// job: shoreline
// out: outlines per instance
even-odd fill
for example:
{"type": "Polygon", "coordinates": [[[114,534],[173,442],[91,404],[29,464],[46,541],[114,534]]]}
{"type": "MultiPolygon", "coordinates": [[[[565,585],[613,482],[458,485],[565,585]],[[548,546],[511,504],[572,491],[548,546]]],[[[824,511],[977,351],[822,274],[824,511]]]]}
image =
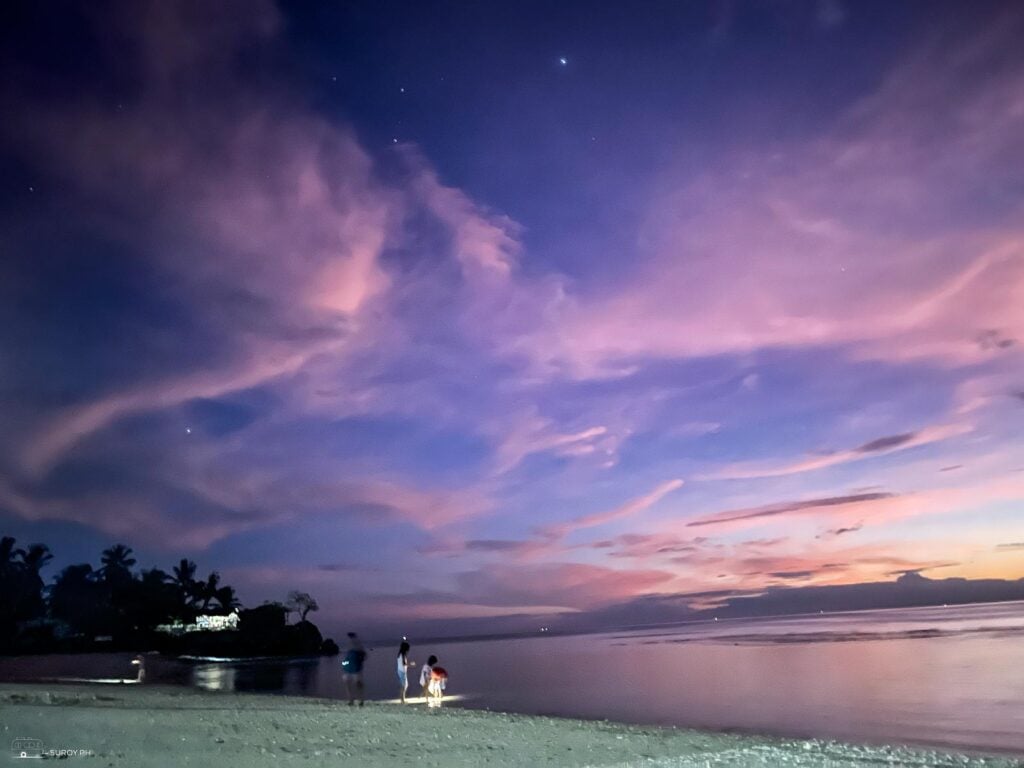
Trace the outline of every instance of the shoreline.
{"type": "Polygon", "coordinates": [[[116,766],[216,765],[228,768],[285,764],[360,766],[368,768],[409,765],[454,768],[484,765],[519,766],[649,766],[653,768],[767,767],[780,765],[855,768],[880,765],[939,768],[986,766],[990,768],[1021,768],[1024,763],[1015,756],[920,747],[851,744],[829,741],[796,739],[492,712],[447,705],[439,709],[372,701],[360,709],[338,700],[262,694],[206,692],[161,686],[1,683],[0,688],[0,719],[8,745],[16,739],[36,740],[42,750],[85,750],[92,754],[72,753],[67,759],[90,758],[92,765],[116,766]]]}

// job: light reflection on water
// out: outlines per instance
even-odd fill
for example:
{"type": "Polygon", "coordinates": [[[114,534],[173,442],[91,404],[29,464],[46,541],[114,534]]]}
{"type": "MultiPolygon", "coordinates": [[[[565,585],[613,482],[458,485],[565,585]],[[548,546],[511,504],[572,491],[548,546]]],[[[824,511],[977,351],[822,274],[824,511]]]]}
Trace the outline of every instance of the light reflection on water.
{"type": "Polygon", "coordinates": [[[236,691],[236,685],[237,669],[229,664],[218,663],[197,665],[193,670],[193,680],[196,687],[206,690],[215,691],[236,691]]]}
{"type": "MultiPolygon", "coordinates": [[[[421,663],[434,652],[451,675],[449,701],[467,707],[645,723],[683,725],[864,741],[912,742],[1024,752],[1024,602],[993,605],[867,612],[753,621],[734,621],[568,637],[551,636],[483,642],[413,644],[412,659],[421,663]]],[[[217,691],[252,691],[345,699],[338,658],[267,662],[199,663],[149,656],[145,684],[182,685],[217,691]]],[[[0,679],[38,679],[64,676],[114,678],[131,673],[130,653],[0,659],[0,679]]],[[[394,670],[396,647],[371,648],[365,671],[367,700],[397,701],[399,692],[394,670]]],[[[409,699],[419,696],[418,673],[412,670],[409,699]]]]}

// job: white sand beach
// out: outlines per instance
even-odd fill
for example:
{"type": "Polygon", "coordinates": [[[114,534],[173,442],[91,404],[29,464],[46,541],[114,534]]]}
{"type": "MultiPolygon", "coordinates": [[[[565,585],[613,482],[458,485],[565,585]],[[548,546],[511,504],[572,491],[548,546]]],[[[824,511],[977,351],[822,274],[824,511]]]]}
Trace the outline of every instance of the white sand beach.
{"type": "Polygon", "coordinates": [[[40,752],[45,757],[61,750],[74,750],[66,759],[109,768],[188,765],[233,768],[288,765],[381,768],[385,766],[605,766],[671,768],[790,766],[895,766],[941,768],[957,766],[1019,767],[1024,764],[1010,757],[967,755],[901,747],[843,745],[832,742],[789,740],[465,710],[450,705],[437,710],[420,706],[370,702],[361,709],[340,701],[270,695],[213,693],[145,686],[30,685],[0,684],[0,719],[6,744],[40,752]]]}

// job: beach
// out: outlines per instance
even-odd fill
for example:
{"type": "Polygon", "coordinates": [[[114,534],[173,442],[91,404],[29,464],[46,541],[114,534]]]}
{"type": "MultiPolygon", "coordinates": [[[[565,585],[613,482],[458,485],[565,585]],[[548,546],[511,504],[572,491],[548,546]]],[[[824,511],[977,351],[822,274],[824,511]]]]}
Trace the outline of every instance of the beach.
{"type": "Polygon", "coordinates": [[[343,701],[289,696],[204,692],[169,687],[121,685],[0,684],[0,718],[5,742],[56,757],[63,750],[69,761],[112,768],[181,765],[237,767],[294,765],[381,768],[385,766],[640,766],[684,768],[710,766],[756,767],[761,766],[904,766],[943,768],[957,766],[1019,767],[1024,764],[1010,756],[971,755],[907,747],[854,745],[813,740],[798,740],[466,710],[448,704],[439,709],[368,701],[365,707],[350,707],[343,701]]]}

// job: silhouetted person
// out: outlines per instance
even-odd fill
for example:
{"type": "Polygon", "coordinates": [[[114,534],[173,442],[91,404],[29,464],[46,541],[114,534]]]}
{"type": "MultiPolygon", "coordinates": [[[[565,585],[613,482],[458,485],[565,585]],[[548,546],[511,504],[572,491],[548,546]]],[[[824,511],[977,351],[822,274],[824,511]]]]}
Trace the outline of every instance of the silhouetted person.
{"type": "Polygon", "coordinates": [[[400,689],[400,697],[402,704],[406,703],[406,696],[408,685],[408,667],[415,666],[415,662],[410,661],[408,657],[410,646],[409,642],[403,641],[400,645],[396,661],[397,673],[400,689]]]}
{"type": "Polygon", "coordinates": [[[442,699],[446,688],[448,677],[447,671],[442,667],[435,663],[431,671],[431,679],[428,686],[428,690],[432,697],[435,706],[440,705],[442,699]]]}
{"type": "Polygon", "coordinates": [[[448,677],[447,671],[438,665],[437,656],[431,655],[421,673],[420,682],[425,700],[429,706],[438,706],[443,696],[448,677]]]}
{"type": "Polygon", "coordinates": [[[363,667],[367,653],[355,632],[348,632],[349,648],[342,662],[343,670],[343,676],[348,694],[350,707],[358,696],[359,705],[363,707],[364,701],[363,667]]]}
{"type": "Polygon", "coordinates": [[[424,666],[422,667],[419,682],[420,682],[422,694],[425,700],[429,702],[430,698],[429,691],[429,686],[431,678],[432,668],[438,661],[436,655],[431,655],[424,666]]]}

